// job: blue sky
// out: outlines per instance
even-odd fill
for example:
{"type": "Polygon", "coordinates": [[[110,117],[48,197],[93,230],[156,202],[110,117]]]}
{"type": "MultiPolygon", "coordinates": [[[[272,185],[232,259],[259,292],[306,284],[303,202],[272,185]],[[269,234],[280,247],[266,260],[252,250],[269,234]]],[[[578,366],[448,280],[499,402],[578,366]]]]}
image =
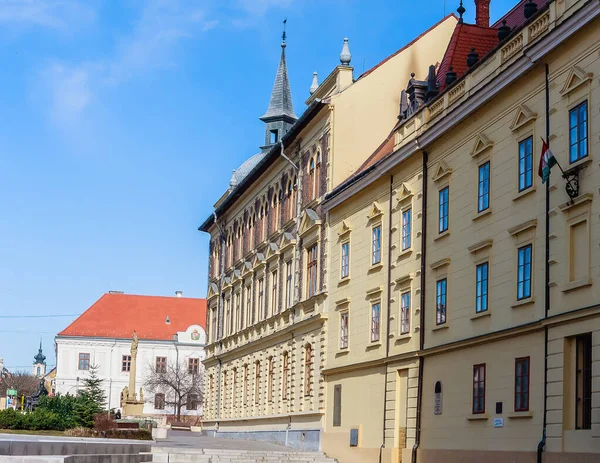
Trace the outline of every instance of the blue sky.
{"type": "MultiPolygon", "coordinates": [[[[386,57],[444,16],[444,0],[415,3],[395,0],[85,0],[0,0],[0,89],[0,354],[11,369],[30,366],[41,334],[50,365],[54,363],[53,336],[75,318],[3,318],[9,316],[79,314],[109,289],[138,294],[169,295],[180,289],[186,296],[203,297],[206,291],[207,237],[196,230],[226,187],[232,170],[257,150],[263,139],[263,124],[257,119],[266,110],[279,58],[282,19],[288,18],[288,64],[296,113],[301,115],[314,70],[323,80],[337,63],[344,36],[349,36],[356,76],[386,57]]],[[[492,21],[515,2],[506,0],[492,0],[492,21]]],[[[474,4],[467,0],[465,20],[473,23],[474,4]]],[[[447,0],[447,12],[459,6],[447,0]]]]}

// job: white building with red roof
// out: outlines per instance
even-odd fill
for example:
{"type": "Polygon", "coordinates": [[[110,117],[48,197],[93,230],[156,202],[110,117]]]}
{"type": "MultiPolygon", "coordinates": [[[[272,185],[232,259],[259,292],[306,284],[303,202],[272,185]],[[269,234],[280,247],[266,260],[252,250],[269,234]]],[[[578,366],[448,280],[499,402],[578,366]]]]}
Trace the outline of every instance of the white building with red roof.
{"type": "MultiPolygon", "coordinates": [[[[136,330],[139,339],[136,374],[136,392],[138,396],[146,378],[157,368],[165,368],[169,365],[182,364],[192,373],[202,374],[206,340],[205,324],[206,320],[206,299],[182,297],[181,291],[174,297],[145,296],[124,294],[120,292],[110,292],[105,294],[73,322],[55,337],[56,361],[56,393],[75,395],[82,387],[83,381],[89,374],[91,367],[96,366],[107,396],[107,407],[111,409],[121,409],[121,394],[129,382],[129,372],[131,365],[130,351],[133,334],[136,330]]],[[[144,403],[143,415],[174,415],[173,407],[164,404],[164,397],[142,389],[144,403]]],[[[181,414],[202,416],[201,397],[196,400],[192,396],[181,414]]]]}

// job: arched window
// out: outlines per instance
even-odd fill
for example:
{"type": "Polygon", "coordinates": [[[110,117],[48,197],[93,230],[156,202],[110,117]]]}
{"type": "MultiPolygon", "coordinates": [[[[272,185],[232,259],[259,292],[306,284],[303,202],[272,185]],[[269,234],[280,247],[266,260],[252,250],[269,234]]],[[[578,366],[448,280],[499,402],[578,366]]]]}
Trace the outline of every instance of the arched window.
{"type": "Polygon", "coordinates": [[[260,362],[256,360],[255,367],[255,390],[254,392],[255,396],[255,404],[259,404],[260,383],[260,362]]]}
{"type": "Polygon", "coordinates": [[[268,402],[272,402],[273,400],[273,394],[274,372],[274,360],[271,356],[269,359],[268,368],[268,402]]]}
{"type": "Polygon", "coordinates": [[[307,344],[305,348],[304,377],[304,396],[311,396],[311,387],[312,365],[312,348],[310,344],[307,344]]]}
{"type": "Polygon", "coordinates": [[[314,185],[315,197],[319,197],[320,195],[320,188],[321,168],[321,150],[317,151],[317,156],[315,172],[314,179],[314,185]]]}
{"type": "Polygon", "coordinates": [[[228,386],[227,379],[227,371],[223,371],[223,400],[222,407],[225,412],[227,412],[228,408],[227,407],[227,384],[228,386]]]}
{"type": "Polygon", "coordinates": [[[232,376],[233,374],[232,383],[232,408],[234,411],[236,407],[237,385],[237,368],[233,368],[232,376]]]}
{"type": "Polygon", "coordinates": [[[287,352],[284,352],[282,362],[282,400],[287,400],[288,390],[287,392],[288,386],[289,363],[289,357],[287,352]]]}

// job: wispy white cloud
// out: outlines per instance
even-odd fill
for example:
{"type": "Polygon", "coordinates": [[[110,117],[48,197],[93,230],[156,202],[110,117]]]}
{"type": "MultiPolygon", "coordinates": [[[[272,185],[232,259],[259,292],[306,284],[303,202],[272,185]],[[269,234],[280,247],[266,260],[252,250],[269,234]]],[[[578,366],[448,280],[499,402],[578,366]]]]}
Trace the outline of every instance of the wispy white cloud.
{"type": "Polygon", "coordinates": [[[25,25],[38,26],[55,29],[67,29],[79,24],[88,22],[94,19],[95,15],[93,10],[87,3],[76,0],[0,0],[0,23],[7,25],[21,26],[25,25]]]}

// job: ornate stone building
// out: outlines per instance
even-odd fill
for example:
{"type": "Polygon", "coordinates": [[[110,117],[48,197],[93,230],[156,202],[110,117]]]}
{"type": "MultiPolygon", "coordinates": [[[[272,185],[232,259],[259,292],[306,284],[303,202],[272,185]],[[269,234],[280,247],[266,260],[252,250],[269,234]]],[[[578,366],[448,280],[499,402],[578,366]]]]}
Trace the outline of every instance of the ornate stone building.
{"type": "Polygon", "coordinates": [[[600,428],[600,369],[600,296],[599,199],[600,169],[598,165],[600,80],[600,3],[582,0],[520,1],[494,25],[489,22],[489,0],[475,0],[476,24],[464,23],[462,1],[458,11],[460,18],[444,57],[424,81],[412,78],[401,100],[398,123],[362,167],[328,195],[322,206],[328,215],[329,305],[326,381],[327,403],[323,449],[343,462],[412,461],[424,462],[461,461],[581,462],[598,460],[600,428]],[[536,171],[546,140],[561,167],[554,166],[545,184],[536,171]]]}
{"type": "Polygon", "coordinates": [[[449,15],[417,39],[354,80],[348,40],[344,41],[339,66],[319,85],[315,74],[305,112],[297,120],[293,109],[286,62],[286,43],[282,44],[281,58],[267,113],[261,118],[265,123],[265,144],[259,153],[250,158],[234,171],[229,188],[215,205],[213,213],[199,229],[210,234],[210,255],[207,324],[205,427],[211,435],[276,440],[296,448],[319,449],[327,398],[322,372],[326,364],[329,276],[328,267],[326,218],[322,209],[323,196],[364,162],[364,153],[375,149],[381,137],[392,129],[399,102],[400,87],[397,76],[409,73],[412,65],[441,59],[442,51],[432,46],[441,41],[446,44],[457,21],[449,15]]]}

